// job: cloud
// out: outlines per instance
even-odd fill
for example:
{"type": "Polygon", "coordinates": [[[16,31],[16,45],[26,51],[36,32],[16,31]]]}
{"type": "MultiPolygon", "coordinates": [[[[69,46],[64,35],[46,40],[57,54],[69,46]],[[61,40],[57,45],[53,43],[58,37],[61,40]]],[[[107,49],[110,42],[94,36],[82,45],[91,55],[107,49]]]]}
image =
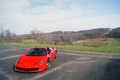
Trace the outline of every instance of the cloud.
{"type": "MultiPolygon", "coordinates": [[[[1,9],[0,18],[0,25],[4,26],[6,30],[7,29],[12,29],[15,33],[20,34],[31,33],[29,32],[35,28],[38,29],[43,32],[50,32],[58,30],[68,31],[75,30],[81,30],[94,28],[103,27],[111,27],[115,26],[115,27],[120,25],[120,20],[119,22],[120,15],[118,14],[101,14],[101,12],[97,12],[100,10],[96,10],[96,8],[97,6],[93,4],[92,0],[4,0],[0,1],[0,11],[1,9]]],[[[98,7],[97,9],[99,9],[98,7]]]]}
{"type": "Polygon", "coordinates": [[[68,14],[67,16],[67,14],[55,15],[55,13],[48,13],[50,14],[40,15],[42,16],[26,15],[21,15],[16,14],[17,19],[19,19],[19,21],[25,25],[27,25],[25,26],[29,28],[33,29],[31,28],[36,28],[42,31],[43,32],[48,32],[58,30],[81,30],[94,28],[97,27],[95,28],[104,27],[115,27],[120,25],[120,21],[119,21],[118,17],[120,17],[120,15],[116,15],[102,16],[91,17],[81,18],[81,15],[80,17],[78,16],[75,18],[71,19],[71,18],[69,19],[70,16],[73,17],[76,15],[71,16],[71,15],[68,14]],[[63,17],[68,16],[68,18],[65,18],[63,17]]]}
{"type": "Polygon", "coordinates": [[[27,1],[28,0],[2,0],[0,6],[2,11],[6,13],[7,11],[7,13],[12,12],[10,13],[14,12],[12,13],[16,12],[19,12],[24,10],[24,8],[25,8],[30,5],[29,4],[27,1]]]}

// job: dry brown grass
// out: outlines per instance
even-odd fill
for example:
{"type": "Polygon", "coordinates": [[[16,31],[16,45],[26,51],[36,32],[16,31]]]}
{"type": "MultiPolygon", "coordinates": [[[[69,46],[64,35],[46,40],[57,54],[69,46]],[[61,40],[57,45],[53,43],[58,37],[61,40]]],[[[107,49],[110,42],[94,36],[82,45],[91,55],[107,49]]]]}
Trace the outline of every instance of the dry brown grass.
{"type": "Polygon", "coordinates": [[[74,45],[89,46],[94,47],[106,46],[107,44],[107,38],[95,38],[93,39],[89,39],[77,41],[73,42],[74,45]]]}

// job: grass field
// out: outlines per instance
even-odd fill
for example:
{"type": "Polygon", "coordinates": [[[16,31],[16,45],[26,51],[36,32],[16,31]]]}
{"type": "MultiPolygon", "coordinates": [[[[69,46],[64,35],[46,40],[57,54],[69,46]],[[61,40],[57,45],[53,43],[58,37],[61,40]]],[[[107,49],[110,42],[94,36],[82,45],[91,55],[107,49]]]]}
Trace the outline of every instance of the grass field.
{"type": "Polygon", "coordinates": [[[91,39],[85,40],[74,42],[73,41],[73,45],[58,45],[44,44],[29,43],[28,42],[18,43],[10,43],[10,44],[19,46],[30,47],[54,47],[58,49],[59,50],[69,50],[80,51],[95,52],[99,52],[114,53],[120,53],[120,39],[115,39],[111,38],[107,39],[103,38],[97,38],[95,39],[91,39]]]}

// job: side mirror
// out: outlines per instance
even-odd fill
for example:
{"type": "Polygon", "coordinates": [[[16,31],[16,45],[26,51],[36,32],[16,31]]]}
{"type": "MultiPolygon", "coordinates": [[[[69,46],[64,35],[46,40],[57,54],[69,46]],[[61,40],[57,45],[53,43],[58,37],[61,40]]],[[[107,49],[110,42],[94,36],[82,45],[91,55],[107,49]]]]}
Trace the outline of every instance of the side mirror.
{"type": "Polygon", "coordinates": [[[24,52],[23,55],[26,55],[26,52],[24,52]]]}

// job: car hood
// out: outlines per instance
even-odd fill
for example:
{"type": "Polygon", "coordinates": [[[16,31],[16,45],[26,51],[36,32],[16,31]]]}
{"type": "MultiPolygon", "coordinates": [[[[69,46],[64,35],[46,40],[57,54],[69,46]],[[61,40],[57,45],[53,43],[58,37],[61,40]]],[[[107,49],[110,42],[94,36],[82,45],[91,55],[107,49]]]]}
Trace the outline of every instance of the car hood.
{"type": "Polygon", "coordinates": [[[18,60],[19,64],[24,65],[35,65],[44,58],[46,57],[44,56],[20,56],[18,60]]]}

